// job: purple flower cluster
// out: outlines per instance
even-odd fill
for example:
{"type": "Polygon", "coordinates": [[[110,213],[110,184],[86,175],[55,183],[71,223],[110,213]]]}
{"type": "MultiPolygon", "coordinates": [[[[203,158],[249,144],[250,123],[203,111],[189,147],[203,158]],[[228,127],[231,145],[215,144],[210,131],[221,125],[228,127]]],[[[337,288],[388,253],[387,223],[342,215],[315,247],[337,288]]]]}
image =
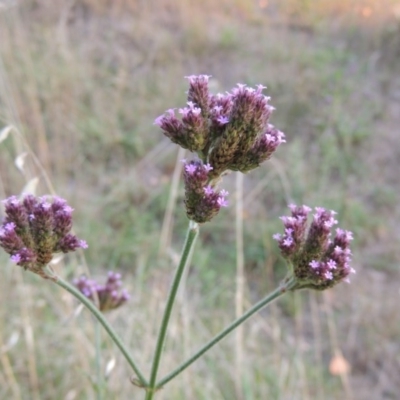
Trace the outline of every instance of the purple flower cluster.
{"type": "Polygon", "coordinates": [[[79,291],[96,304],[101,311],[108,311],[119,307],[130,299],[130,296],[125,289],[121,290],[122,282],[120,274],[110,271],[108,274],[106,283],[103,285],[98,283],[94,280],[90,279],[85,276],[75,279],[73,283],[77,287],[79,291]]]}
{"type": "Polygon", "coordinates": [[[200,154],[204,162],[208,161],[214,167],[210,177],[217,177],[227,170],[247,172],[257,167],[264,161],[268,159],[281,143],[285,142],[283,133],[276,129],[268,122],[274,108],[269,104],[270,98],[262,94],[263,86],[259,85],[256,89],[240,84],[230,92],[214,95],[210,94],[208,86],[209,76],[205,75],[187,77],[189,81],[188,102],[186,107],[179,110],[182,115],[182,122],[175,116],[175,112],[172,108],[155,120],[155,124],[160,126],[166,136],[182,147],[200,154]]]}
{"type": "Polygon", "coordinates": [[[268,122],[274,108],[269,103],[270,98],[261,94],[264,88],[261,84],[254,89],[240,84],[230,92],[215,95],[210,94],[208,84],[210,76],[204,75],[186,77],[189,81],[188,101],[186,107],[179,109],[182,118],[178,119],[173,108],[155,119],[155,124],[159,126],[167,137],[180,146],[193,152],[197,152],[202,163],[195,161],[185,167],[185,183],[187,215],[196,222],[203,222],[208,221],[218,212],[220,207],[225,205],[225,201],[220,199],[222,191],[218,193],[213,189],[219,177],[227,170],[246,172],[258,167],[261,163],[270,158],[279,145],[285,142],[284,134],[268,122]],[[204,171],[193,171],[194,165],[202,165],[208,168],[206,176],[204,171]]]}
{"type": "Polygon", "coordinates": [[[269,103],[270,98],[262,94],[263,86],[259,84],[256,89],[248,87],[242,84],[238,84],[238,87],[233,89],[231,93],[226,94],[222,100],[230,102],[228,119],[229,121],[226,125],[224,130],[218,137],[210,154],[210,162],[218,172],[222,172],[227,169],[236,171],[247,172],[257,167],[263,162],[268,159],[281,143],[285,142],[284,134],[275,128],[269,123],[269,119],[274,108],[269,103]]]}
{"type": "Polygon", "coordinates": [[[88,248],[85,240],[80,240],[74,235],[70,233],[72,226],[72,209],[63,198],[55,197],[51,203],[49,196],[39,197],[28,195],[19,200],[15,195],[3,201],[5,208],[5,218],[0,227],[0,245],[11,256],[11,260],[21,267],[42,275],[42,269],[53,259],[53,253],[62,252],[66,253],[81,248],[88,248]]]}
{"type": "Polygon", "coordinates": [[[311,224],[307,228],[307,218],[312,209],[306,206],[300,206],[290,205],[291,216],[281,217],[285,227],[284,234],[275,234],[274,237],[278,242],[282,255],[291,263],[296,281],[295,289],[304,288],[311,288],[319,290],[327,289],[344,280],[348,282],[350,273],[355,273],[354,269],[350,267],[351,255],[350,242],[353,238],[351,232],[337,228],[334,238],[331,233],[332,229],[337,223],[334,217],[335,213],[316,206],[311,224]]]}
{"type": "Polygon", "coordinates": [[[228,194],[228,192],[224,190],[216,191],[212,186],[208,184],[209,180],[209,175],[213,168],[212,168],[210,164],[204,164],[199,160],[195,160],[188,162],[183,159],[184,164],[185,200],[186,209],[188,218],[202,224],[212,219],[219,211],[221,207],[226,207],[228,204],[225,198],[228,194]]]}

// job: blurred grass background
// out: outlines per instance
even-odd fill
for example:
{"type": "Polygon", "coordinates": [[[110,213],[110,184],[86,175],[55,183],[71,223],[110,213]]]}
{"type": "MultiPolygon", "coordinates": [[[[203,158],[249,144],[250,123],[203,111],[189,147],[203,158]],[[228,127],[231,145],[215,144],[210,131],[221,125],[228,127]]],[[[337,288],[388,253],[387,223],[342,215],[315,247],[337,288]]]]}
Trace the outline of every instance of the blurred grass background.
{"type": "MultiPolygon", "coordinates": [[[[0,0],[0,128],[16,127],[0,145],[0,198],[20,193],[28,182],[30,188],[38,179],[38,195],[54,190],[75,208],[75,230],[91,247],[83,254],[66,257],[54,267],[68,280],[85,272],[98,279],[109,269],[121,271],[133,298],[129,305],[108,316],[143,366],[149,367],[158,326],[171,277],[184,237],[187,222],[182,205],[182,185],[171,190],[172,175],[179,172],[181,154],[152,123],[165,109],[185,105],[186,75],[203,73],[214,76],[211,82],[213,92],[230,90],[236,83],[264,84],[276,110],[271,122],[286,133],[288,143],[281,147],[274,158],[243,178],[244,286],[238,285],[235,215],[236,182],[234,173],[223,181],[230,192],[231,207],[202,228],[193,261],[171,325],[161,374],[165,373],[235,317],[235,298],[245,308],[275,287],[286,271],[271,235],[281,229],[279,218],[289,202],[337,209],[341,227],[354,231],[354,265],[357,271],[350,286],[344,284],[325,293],[302,292],[288,295],[246,323],[240,335],[232,336],[159,392],[157,399],[302,399],[397,399],[400,392],[399,232],[400,150],[400,2],[396,0],[232,0],[194,2],[187,0],[112,0],[24,1],[0,0]]],[[[0,253],[0,399],[95,399],[94,325],[91,316],[58,288],[12,266],[4,253],[0,253]]],[[[103,368],[115,364],[107,379],[106,399],[141,399],[143,394],[129,382],[130,370],[107,338],[103,334],[103,368]]]]}

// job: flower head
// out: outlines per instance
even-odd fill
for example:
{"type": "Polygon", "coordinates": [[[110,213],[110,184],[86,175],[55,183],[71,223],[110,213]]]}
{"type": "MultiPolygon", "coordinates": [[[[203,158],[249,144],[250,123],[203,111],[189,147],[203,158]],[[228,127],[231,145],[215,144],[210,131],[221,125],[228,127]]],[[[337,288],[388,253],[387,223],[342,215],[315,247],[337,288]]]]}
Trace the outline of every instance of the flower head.
{"type": "Polygon", "coordinates": [[[82,293],[96,304],[101,311],[108,311],[119,307],[129,300],[130,296],[125,289],[121,289],[122,283],[121,274],[110,271],[109,270],[106,282],[105,284],[100,284],[93,280],[83,276],[74,280],[74,284],[79,290],[82,293]]]}
{"type": "MultiPolygon", "coordinates": [[[[219,212],[220,208],[228,206],[225,196],[216,190],[216,186],[222,176],[228,171],[239,171],[245,173],[256,168],[263,162],[270,158],[279,146],[286,141],[284,134],[268,122],[274,109],[269,103],[270,98],[263,94],[264,86],[258,84],[254,89],[243,84],[239,84],[229,92],[212,95],[209,90],[209,75],[192,75],[187,77],[189,84],[188,96],[186,106],[179,109],[180,119],[175,115],[174,109],[170,109],[156,119],[155,123],[171,141],[182,147],[198,154],[199,160],[186,163],[184,169],[185,195],[185,202],[187,214],[190,219],[200,223],[208,221],[219,212]]],[[[293,244],[286,240],[287,247],[293,244]]]]}
{"type": "Polygon", "coordinates": [[[300,206],[290,205],[291,216],[281,217],[285,227],[284,234],[275,234],[273,239],[277,240],[282,254],[289,262],[293,268],[292,274],[296,282],[294,289],[307,288],[322,290],[329,288],[342,281],[349,281],[349,274],[356,272],[350,266],[351,257],[350,242],[353,238],[351,232],[338,228],[332,240],[332,229],[338,222],[333,216],[337,213],[319,207],[315,208],[312,221],[308,228],[307,219],[311,209],[306,206],[300,206]]]}
{"type": "Polygon", "coordinates": [[[11,257],[11,261],[24,268],[43,276],[42,270],[51,260],[55,252],[62,252],[66,253],[81,248],[87,248],[86,241],[78,239],[75,235],[70,233],[72,226],[72,209],[65,200],[58,197],[51,198],[47,196],[41,197],[36,197],[32,195],[28,195],[20,200],[14,196],[4,200],[6,217],[0,227],[0,245],[11,257]]]}
{"type": "Polygon", "coordinates": [[[230,93],[213,95],[209,93],[209,75],[193,75],[187,77],[189,84],[187,106],[178,110],[182,117],[181,121],[175,116],[174,110],[168,110],[164,115],[157,118],[154,123],[159,125],[167,137],[184,148],[198,153],[203,161],[208,160],[213,168],[211,178],[215,179],[228,170],[247,172],[257,167],[271,156],[280,144],[285,143],[284,134],[270,124],[269,119],[274,108],[269,104],[270,98],[262,94],[264,86],[259,85],[254,88],[249,87],[244,84],[238,84],[230,93]]]}
{"type": "Polygon", "coordinates": [[[280,144],[284,142],[284,134],[269,124],[269,119],[274,108],[269,103],[270,98],[262,94],[263,86],[258,85],[257,89],[250,88],[243,84],[238,84],[224,100],[225,102],[229,102],[229,113],[217,115],[212,126],[219,126],[219,131],[217,139],[210,153],[210,161],[214,168],[213,176],[217,176],[227,169],[236,171],[247,172],[257,167],[263,162],[268,159],[280,144]]]}
{"type": "Polygon", "coordinates": [[[199,223],[203,223],[212,219],[219,211],[221,207],[226,207],[228,204],[225,198],[228,194],[225,190],[217,191],[215,189],[209,182],[209,177],[213,169],[210,164],[204,164],[199,160],[193,160],[189,162],[185,161],[184,172],[185,194],[185,205],[188,218],[199,223]]]}

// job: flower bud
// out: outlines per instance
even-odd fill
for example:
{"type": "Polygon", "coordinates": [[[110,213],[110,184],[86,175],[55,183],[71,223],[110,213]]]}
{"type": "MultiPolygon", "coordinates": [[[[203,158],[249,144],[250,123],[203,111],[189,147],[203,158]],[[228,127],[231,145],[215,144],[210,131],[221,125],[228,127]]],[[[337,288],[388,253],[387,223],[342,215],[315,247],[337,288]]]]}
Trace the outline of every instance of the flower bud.
{"type": "Polygon", "coordinates": [[[189,80],[188,102],[191,102],[201,110],[201,113],[204,118],[207,118],[209,113],[209,94],[208,83],[210,76],[206,75],[200,75],[198,76],[194,75],[185,77],[189,80]]]}

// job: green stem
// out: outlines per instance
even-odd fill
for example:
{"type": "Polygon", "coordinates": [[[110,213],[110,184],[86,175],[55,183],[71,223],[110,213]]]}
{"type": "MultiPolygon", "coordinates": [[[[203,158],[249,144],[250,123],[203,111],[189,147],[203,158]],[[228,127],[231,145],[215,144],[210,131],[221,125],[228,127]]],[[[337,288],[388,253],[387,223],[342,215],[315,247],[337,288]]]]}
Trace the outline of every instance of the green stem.
{"type": "Polygon", "coordinates": [[[192,221],[190,221],[186,238],[182,252],[180,261],[175,274],[170,290],[165,309],[160,327],[153,359],[149,384],[147,386],[147,390],[145,400],[152,400],[156,387],[156,379],[164,344],[166,333],[174,302],[179,286],[181,278],[199,231],[198,224],[192,221]]]}
{"type": "Polygon", "coordinates": [[[233,322],[197,351],[194,355],[157,383],[156,389],[159,389],[174,378],[188,367],[200,357],[228,335],[231,332],[254,314],[285,293],[293,288],[295,284],[295,280],[289,280],[283,285],[279,287],[272,292],[253,306],[244,314],[233,322]]]}
{"type": "Polygon", "coordinates": [[[85,296],[78,290],[76,288],[60,277],[51,272],[47,275],[58,285],[66,290],[75,297],[86,306],[97,319],[104,328],[110,337],[120,350],[131,367],[136,374],[141,387],[147,387],[147,382],[143,375],[138,368],[132,358],[129,352],[122,341],[114,330],[109,324],[103,315],[101,311],[96,307],[94,303],[85,296]]]}

